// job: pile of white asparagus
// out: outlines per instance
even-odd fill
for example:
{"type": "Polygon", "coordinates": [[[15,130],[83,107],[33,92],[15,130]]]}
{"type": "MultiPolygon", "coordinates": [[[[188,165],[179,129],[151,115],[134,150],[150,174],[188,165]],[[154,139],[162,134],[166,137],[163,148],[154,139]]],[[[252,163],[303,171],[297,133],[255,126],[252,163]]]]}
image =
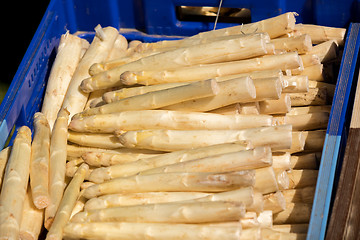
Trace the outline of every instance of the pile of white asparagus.
{"type": "Polygon", "coordinates": [[[49,78],[41,112],[34,114],[34,135],[31,141],[31,130],[26,126],[19,128],[13,146],[4,149],[0,154],[2,187],[0,198],[0,239],[37,239],[44,225],[47,230],[47,239],[305,239],[311,212],[321,154],[335,85],[329,82],[323,65],[336,59],[338,50],[344,43],[345,29],[295,23],[295,13],[290,12],[263,21],[205,32],[178,40],[143,43],[139,41],[128,42],[115,28],[97,26],[92,43],[68,33],[62,36],[49,78]]]}

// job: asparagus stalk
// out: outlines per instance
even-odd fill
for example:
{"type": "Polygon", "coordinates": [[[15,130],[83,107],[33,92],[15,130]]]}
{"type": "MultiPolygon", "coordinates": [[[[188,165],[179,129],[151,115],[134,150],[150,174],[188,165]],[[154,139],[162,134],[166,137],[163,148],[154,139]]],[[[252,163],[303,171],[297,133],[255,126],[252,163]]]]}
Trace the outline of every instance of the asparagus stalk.
{"type": "Polygon", "coordinates": [[[227,143],[246,140],[251,142],[255,146],[268,145],[274,150],[289,149],[291,146],[291,141],[292,135],[291,133],[292,125],[281,125],[283,126],[254,128],[242,130],[151,130],[129,131],[120,135],[119,137],[120,141],[124,146],[132,148],[139,148],[156,150],[171,151],[181,150],[189,148],[202,147],[216,144],[227,143]]]}
{"type": "Polygon", "coordinates": [[[286,170],[290,170],[292,168],[291,165],[291,154],[288,152],[276,152],[272,154],[273,163],[272,165],[274,169],[286,170]]]}
{"type": "Polygon", "coordinates": [[[291,93],[289,94],[291,99],[291,106],[297,107],[298,106],[304,106],[313,105],[311,106],[318,105],[326,105],[327,101],[327,92],[326,88],[312,88],[306,93],[291,93]]]}
{"type": "Polygon", "coordinates": [[[250,206],[246,205],[247,212],[248,211],[255,212],[259,214],[260,213],[264,211],[264,198],[262,193],[258,191],[254,191],[253,196],[253,202],[250,206]]]}
{"type": "Polygon", "coordinates": [[[26,126],[19,127],[19,129],[15,138],[5,171],[0,197],[0,239],[19,239],[19,229],[23,211],[23,203],[25,198],[27,185],[28,185],[31,154],[31,130],[26,126]]]}
{"type": "Polygon", "coordinates": [[[315,131],[304,131],[305,142],[304,149],[305,150],[311,152],[321,152],[323,148],[324,143],[326,134],[326,130],[317,130],[315,131]]]}
{"type": "Polygon", "coordinates": [[[103,61],[107,58],[115,41],[119,34],[116,28],[108,27],[103,29],[105,36],[102,40],[96,34],[92,42],[82,58],[81,59],[72,77],[67,91],[63,103],[62,108],[66,108],[70,113],[70,118],[75,114],[83,110],[87,101],[89,94],[84,92],[79,89],[79,86],[82,80],[90,76],[88,72],[90,66],[94,63],[103,61]]]}
{"type": "Polygon", "coordinates": [[[255,181],[254,190],[261,192],[262,194],[266,194],[278,191],[279,189],[275,173],[272,167],[271,166],[269,167],[259,168],[255,170],[255,181]]]}
{"type": "Polygon", "coordinates": [[[86,40],[82,39],[71,34],[68,32],[61,36],[56,57],[52,66],[49,78],[48,80],[45,94],[41,111],[45,116],[48,120],[51,131],[52,129],[58,113],[63,103],[66,92],[69,86],[70,81],[81,58],[83,54],[83,50],[88,48],[89,44],[86,40]]]}
{"type": "Polygon", "coordinates": [[[67,187],[62,198],[57,212],[54,218],[54,220],[47,234],[46,239],[50,240],[55,239],[61,240],[63,237],[63,229],[69,220],[77,199],[79,195],[80,191],[80,186],[83,181],[88,170],[88,165],[82,164],[79,168],[67,187]]]}
{"type": "Polygon", "coordinates": [[[49,229],[51,225],[63,195],[63,193],[65,186],[66,160],[67,150],[67,137],[69,112],[65,109],[61,109],[55,122],[52,133],[50,141],[50,157],[49,186],[50,204],[46,207],[45,212],[45,220],[44,224],[47,229],[49,229]]]}
{"type": "Polygon", "coordinates": [[[315,64],[317,65],[313,65],[306,67],[301,71],[291,71],[293,75],[299,75],[308,76],[309,79],[317,81],[325,81],[325,75],[324,68],[323,64],[315,64]]]}
{"type": "Polygon", "coordinates": [[[76,214],[71,220],[71,222],[108,222],[112,221],[119,222],[134,222],[169,223],[199,223],[218,222],[237,221],[245,215],[245,206],[240,202],[215,201],[213,202],[180,202],[164,203],[141,205],[90,210],[76,214]]]}
{"type": "Polygon", "coordinates": [[[30,184],[32,191],[32,199],[34,202],[34,204],[37,208],[42,209],[48,206],[50,202],[50,198],[48,193],[49,177],[50,146],[50,128],[47,120],[44,114],[38,112],[34,114],[34,138],[32,144],[31,156],[30,173],[30,184]]]}
{"type": "Polygon", "coordinates": [[[95,197],[108,194],[136,192],[145,192],[180,191],[193,192],[191,191],[208,192],[219,192],[233,190],[242,187],[252,186],[254,183],[254,173],[251,169],[246,171],[223,173],[163,173],[147,175],[136,175],[124,178],[117,178],[100,184],[96,184],[86,189],[83,196],[89,199],[95,197]]]}
{"type": "Polygon", "coordinates": [[[244,59],[259,56],[266,54],[266,42],[259,33],[258,39],[250,42],[241,40],[241,38],[237,39],[223,40],[205,44],[199,46],[197,45],[165,52],[149,56],[127,64],[109,70],[95,75],[82,81],[80,87],[83,91],[88,92],[116,86],[121,86],[120,76],[124,71],[157,70],[172,69],[199,64],[214,63],[244,59]],[[205,51],[208,54],[204,54],[205,51]]]}
{"type": "Polygon", "coordinates": [[[212,240],[216,240],[222,238],[230,240],[235,240],[240,238],[241,234],[241,225],[239,222],[237,226],[215,226],[212,224],[182,224],[160,223],[141,223],[119,222],[95,222],[93,223],[71,223],[67,224],[64,230],[65,236],[76,239],[80,238],[101,239],[115,240],[120,238],[126,240],[146,240],[155,239],[164,240],[171,239],[178,240],[183,239],[196,240],[202,238],[212,240]]]}
{"type": "Polygon", "coordinates": [[[315,44],[321,43],[330,40],[335,40],[339,45],[343,45],[345,36],[346,30],[345,28],[338,28],[322,26],[317,25],[305,24],[296,24],[294,29],[297,31],[301,32],[302,34],[306,34],[310,35],[313,42],[315,44]]]}
{"type": "Polygon", "coordinates": [[[313,113],[320,112],[325,112],[330,113],[331,109],[331,105],[318,105],[320,106],[315,106],[297,107],[292,107],[290,111],[290,112],[287,113],[287,115],[297,115],[313,113]]]}
{"type": "Polygon", "coordinates": [[[288,203],[285,210],[281,212],[274,214],[273,219],[273,223],[276,224],[296,224],[309,223],[310,219],[311,211],[311,204],[297,203],[288,203]]]}
{"type": "Polygon", "coordinates": [[[259,102],[259,107],[261,115],[262,114],[280,114],[289,112],[291,108],[292,104],[291,100],[290,95],[285,93],[286,94],[282,94],[279,99],[275,100],[266,100],[259,102]]]}
{"type": "Polygon", "coordinates": [[[320,158],[317,156],[322,154],[321,153],[304,153],[306,154],[296,155],[292,155],[290,160],[291,162],[291,168],[294,169],[317,169],[319,165],[320,158]]]}
{"type": "Polygon", "coordinates": [[[324,63],[332,60],[336,58],[337,56],[337,50],[338,46],[335,40],[330,40],[325,42],[324,42],[317,45],[313,47],[313,49],[308,53],[306,54],[316,54],[319,58],[321,63],[324,63]]]}
{"type": "Polygon", "coordinates": [[[293,130],[310,130],[321,129],[326,128],[328,123],[329,117],[329,113],[325,112],[316,112],[318,113],[313,113],[297,115],[288,115],[280,117],[274,117],[274,121],[277,121],[279,125],[284,124],[290,124],[293,126],[293,130]]]}
{"type": "MultiPolygon", "coordinates": [[[[86,110],[79,114],[75,115],[75,119],[76,118],[98,114],[104,114],[117,112],[129,110],[144,110],[155,109],[178,103],[184,101],[213,96],[217,95],[219,91],[219,87],[215,80],[208,80],[191,83],[186,85],[176,87],[147,93],[127,98],[111,103],[98,107],[86,110]]],[[[250,86],[253,86],[251,80],[248,80],[250,86]]]]}
{"type": "Polygon", "coordinates": [[[296,203],[298,202],[303,203],[312,204],[313,202],[315,191],[315,186],[311,186],[309,187],[293,189],[283,190],[282,193],[287,204],[292,202],[296,203]]]}
{"type": "MultiPolygon", "coordinates": [[[[315,54],[309,53],[301,55],[298,56],[301,58],[301,59],[303,63],[304,68],[310,66],[314,65],[321,64],[321,61],[319,56],[315,54]]],[[[314,50],[314,47],[313,48],[314,50]]]]}
{"type": "MultiPolygon", "coordinates": [[[[255,58],[238,61],[234,61],[222,63],[204,64],[180,68],[161,70],[148,69],[134,70],[135,71],[128,70],[121,75],[120,79],[122,83],[126,85],[139,84],[148,85],[164,83],[179,82],[184,82],[195,81],[218,77],[226,77],[239,74],[238,78],[245,75],[244,74],[248,75],[255,71],[261,71],[294,69],[301,66],[301,60],[299,56],[296,52],[292,52],[279,55],[270,55],[259,58],[255,58]]],[[[258,74],[252,76],[253,77],[259,78],[258,74]]],[[[273,77],[271,75],[267,77],[273,77]]]]}
{"type": "Polygon", "coordinates": [[[311,51],[312,49],[312,43],[311,38],[308,34],[304,34],[302,35],[293,37],[272,39],[271,42],[275,47],[275,49],[282,49],[289,52],[293,51],[297,51],[300,54],[306,53],[311,51]]]}
{"type": "Polygon", "coordinates": [[[165,153],[157,156],[146,159],[141,159],[137,161],[126,164],[119,164],[105,168],[99,168],[94,170],[89,177],[90,180],[96,182],[101,182],[118,177],[123,177],[130,176],[149,169],[156,168],[172,164],[194,160],[233,152],[241,151],[249,149],[249,144],[246,142],[236,142],[234,143],[228,143],[208,146],[204,147],[187,149],[173,152],[169,153],[165,153]]]}
{"type": "Polygon", "coordinates": [[[6,166],[11,152],[11,147],[7,147],[0,151],[0,192],[1,190],[1,189],[3,178],[5,171],[6,166]]]}
{"type": "Polygon", "coordinates": [[[297,76],[285,76],[283,77],[283,81],[286,81],[288,84],[288,86],[283,89],[284,94],[285,93],[300,92],[308,92],[309,88],[309,81],[307,76],[299,75],[297,76]]]}
{"type": "Polygon", "coordinates": [[[183,130],[206,129],[213,130],[230,129],[237,130],[256,127],[271,126],[272,122],[272,116],[268,115],[223,115],[211,113],[186,112],[180,111],[153,110],[141,110],[137,111],[125,111],[118,113],[95,115],[82,118],[74,119],[69,123],[69,129],[79,132],[88,132],[111,133],[118,130],[128,131],[146,129],[166,129],[183,130]]]}
{"type": "Polygon", "coordinates": [[[277,225],[277,224],[272,226],[273,230],[281,232],[296,233],[302,233],[306,234],[308,230],[308,224],[281,224],[277,225]]]}
{"type": "Polygon", "coordinates": [[[286,206],[286,201],[284,196],[282,192],[278,191],[278,192],[268,194],[264,196],[264,209],[272,211],[274,214],[282,211],[285,210],[286,206]]]}
{"type": "Polygon", "coordinates": [[[68,131],[68,141],[82,146],[93,147],[98,147],[108,149],[115,149],[123,147],[123,146],[120,142],[117,137],[114,136],[114,134],[102,133],[81,133],[72,131],[68,131]]]}
{"type": "Polygon", "coordinates": [[[304,170],[293,170],[288,172],[288,176],[290,181],[290,184],[289,189],[300,188],[312,186],[315,186],[316,184],[318,174],[318,170],[311,170],[308,169],[304,170]]]}

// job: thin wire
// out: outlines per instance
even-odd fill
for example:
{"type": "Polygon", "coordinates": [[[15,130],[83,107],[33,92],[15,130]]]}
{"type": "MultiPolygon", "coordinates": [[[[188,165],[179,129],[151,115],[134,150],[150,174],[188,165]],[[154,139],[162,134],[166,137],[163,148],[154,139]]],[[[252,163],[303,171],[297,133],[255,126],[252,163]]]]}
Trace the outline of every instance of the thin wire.
{"type": "Polygon", "coordinates": [[[223,0],[220,0],[220,2],[217,13],[214,25],[214,29],[212,30],[215,30],[217,25],[219,15],[223,0]]]}

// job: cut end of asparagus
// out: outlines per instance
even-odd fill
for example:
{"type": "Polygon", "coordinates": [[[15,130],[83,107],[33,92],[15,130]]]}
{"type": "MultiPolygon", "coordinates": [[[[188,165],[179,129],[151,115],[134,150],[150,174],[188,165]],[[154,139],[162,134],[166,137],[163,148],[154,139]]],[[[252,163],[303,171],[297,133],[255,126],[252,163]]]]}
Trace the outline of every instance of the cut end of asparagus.
{"type": "Polygon", "coordinates": [[[39,196],[33,199],[34,205],[37,206],[35,207],[39,209],[43,209],[45,208],[50,204],[50,200],[48,196],[39,196]]]}

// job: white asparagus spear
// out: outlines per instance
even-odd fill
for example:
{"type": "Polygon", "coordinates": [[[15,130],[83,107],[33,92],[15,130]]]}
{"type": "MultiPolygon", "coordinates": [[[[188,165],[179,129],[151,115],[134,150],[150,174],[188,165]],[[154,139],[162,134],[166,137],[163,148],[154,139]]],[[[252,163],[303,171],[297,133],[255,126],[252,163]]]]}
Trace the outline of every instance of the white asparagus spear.
{"type": "Polygon", "coordinates": [[[321,43],[330,40],[335,40],[339,45],[343,45],[345,36],[346,30],[345,28],[338,28],[322,26],[309,24],[296,24],[294,29],[297,31],[301,32],[302,34],[306,34],[310,35],[313,42],[315,44],[321,43]]]}
{"type": "MultiPolygon", "coordinates": [[[[224,81],[218,83],[219,91],[215,96],[211,96],[202,98],[180,102],[176,104],[166,106],[162,108],[167,110],[188,111],[208,111],[235,103],[242,102],[250,102],[255,101],[257,95],[256,90],[254,83],[252,79],[248,77],[242,77],[224,81]]],[[[272,85],[279,86],[276,82],[269,82],[268,88],[269,87],[271,88],[272,85]]],[[[281,92],[281,86],[280,89],[281,92]]]]}
{"type": "Polygon", "coordinates": [[[102,133],[81,133],[72,131],[68,131],[68,141],[82,146],[93,147],[98,147],[108,149],[115,149],[123,147],[123,144],[121,144],[117,137],[114,136],[114,134],[102,133]]]}
{"type": "Polygon", "coordinates": [[[283,190],[282,193],[285,199],[286,203],[292,202],[296,202],[312,204],[313,202],[314,197],[315,193],[315,186],[311,186],[309,187],[283,190]]]}
{"type": "Polygon", "coordinates": [[[297,92],[308,92],[309,88],[309,81],[307,76],[299,75],[295,76],[283,76],[282,79],[288,83],[288,86],[285,87],[282,92],[286,93],[297,92]]]}
{"type": "Polygon", "coordinates": [[[129,131],[120,135],[119,137],[120,141],[124,146],[132,148],[138,148],[158,150],[169,151],[183,150],[189,148],[202,147],[216,144],[227,143],[246,140],[251,142],[254,147],[257,146],[268,145],[274,150],[288,149],[291,147],[292,129],[292,125],[281,125],[283,126],[254,128],[242,130],[151,130],[129,131]]]}
{"type": "Polygon", "coordinates": [[[105,36],[102,41],[96,34],[92,42],[82,58],[81,59],[73,75],[71,80],[63,102],[62,108],[66,108],[70,113],[70,118],[75,114],[83,110],[87,101],[89,94],[83,92],[78,88],[82,80],[90,76],[88,72],[90,66],[94,63],[103,61],[107,58],[113,46],[115,41],[119,34],[116,28],[108,27],[103,29],[105,36]]]}
{"type": "Polygon", "coordinates": [[[255,181],[254,190],[258,191],[263,194],[266,194],[278,191],[279,189],[277,182],[276,176],[273,168],[271,166],[269,167],[259,168],[255,170],[255,181]]]}
{"type": "Polygon", "coordinates": [[[275,49],[282,49],[289,52],[293,51],[297,51],[300,54],[306,53],[312,50],[312,43],[311,38],[308,34],[304,34],[302,35],[293,37],[272,39],[271,42],[275,47],[275,49]]]}
{"type": "Polygon", "coordinates": [[[288,189],[290,185],[290,179],[289,179],[287,171],[283,169],[274,169],[274,170],[276,177],[277,182],[280,190],[288,189]]]}
{"type": "Polygon", "coordinates": [[[295,106],[295,107],[299,106],[303,106],[312,105],[312,106],[317,105],[326,105],[327,101],[327,92],[326,88],[312,88],[306,93],[289,93],[291,100],[291,106],[295,106]]]}
{"type": "MultiPolygon", "coordinates": [[[[255,227],[259,227],[260,225],[257,219],[257,213],[255,212],[251,212],[247,211],[245,214],[244,218],[241,219],[240,222],[242,226],[243,229],[251,228],[255,227]]],[[[225,224],[227,223],[222,223],[225,224]]]]}
{"type": "Polygon", "coordinates": [[[61,200],[65,186],[66,159],[67,151],[67,140],[68,124],[69,112],[65,109],[61,109],[55,122],[51,137],[50,144],[50,162],[49,183],[49,187],[50,203],[45,210],[45,221],[44,225],[48,230],[51,225],[61,200]]]}
{"type": "Polygon", "coordinates": [[[37,240],[42,228],[43,221],[44,217],[44,211],[43,209],[39,209],[34,205],[31,193],[31,189],[29,186],[25,197],[21,222],[20,227],[20,234],[19,236],[21,240],[37,240]]]}
{"type": "Polygon", "coordinates": [[[90,180],[96,182],[102,182],[106,180],[112,179],[116,177],[121,177],[130,176],[149,169],[155,168],[177,163],[182,162],[203,158],[234,152],[246,150],[250,148],[250,144],[247,142],[235,142],[233,143],[229,143],[213,145],[197,148],[193,148],[177,151],[169,153],[165,153],[154,157],[146,159],[141,159],[137,161],[125,164],[119,164],[112,166],[108,167],[98,168],[93,171],[89,177],[90,180]]]}
{"type": "Polygon", "coordinates": [[[69,123],[69,129],[79,132],[90,132],[111,133],[117,130],[129,131],[133,130],[150,129],[170,129],[179,130],[212,129],[216,130],[227,129],[232,129],[237,130],[256,127],[271,126],[272,122],[272,116],[268,115],[225,115],[210,113],[189,112],[160,110],[140,110],[138,111],[125,111],[118,113],[95,115],[82,118],[74,119],[69,123]]]}
{"type": "Polygon", "coordinates": [[[319,166],[320,159],[319,154],[321,157],[321,153],[304,153],[306,154],[302,154],[292,155],[290,160],[291,162],[291,168],[294,169],[317,169],[319,166]]]}
{"type": "Polygon", "coordinates": [[[291,147],[285,151],[292,153],[291,154],[304,151],[306,136],[306,132],[304,131],[293,131],[292,134],[292,140],[291,147]]]}
{"type": "Polygon", "coordinates": [[[253,227],[251,228],[247,228],[242,230],[240,240],[260,240],[262,239],[261,234],[261,228],[259,227],[253,227]]]}
{"type": "Polygon", "coordinates": [[[82,164],[78,169],[76,173],[65,190],[58,209],[53,222],[46,237],[47,240],[53,240],[51,239],[61,240],[63,237],[63,229],[69,220],[77,199],[79,195],[80,191],[80,186],[84,179],[89,167],[87,164],[82,164]]]}
{"type": "Polygon", "coordinates": [[[288,203],[285,210],[281,212],[274,214],[273,219],[273,223],[276,224],[292,224],[309,223],[311,214],[311,204],[297,203],[288,203]]]}
{"type": "Polygon", "coordinates": [[[337,56],[337,50],[338,46],[334,40],[331,40],[324,42],[317,45],[313,47],[313,49],[308,53],[306,54],[316,54],[318,57],[319,55],[320,62],[323,63],[330,61],[336,58],[337,56]]]}
{"type": "Polygon", "coordinates": [[[235,171],[246,170],[264,167],[272,165],[272,156],[270,147],[265,147],[261,146],[253,149],[242,151],[223,154],[213,156],[204,158],[187,161],[164,166],[140,172],[141,175],[153,174],[157,173],[178,172],[225,172],[235,171]]]}
{"type": "MultiPolygon", "coordinates": [[[[128,42],[126,38],[123,35],[119,34],[116,39],[110,52],[106,60],[106,61],[110,61],[114,59],[118,59],[118,58],[126,56],[127,52],[126,51],[128,47],[128,42]]],[[[89,70],[90,72],[90,69],[89,70]]]]}
{"type": "Polygon", "coordinates": [[[147,70],[151,69],[156,70],[172,69],[182,67],[200,64],[213,63],[228,61],[239,60],[259,56],[266,54],[266,41],[262,38],[261,34],[258,34],[258,40],[249,42],[238,39],[234,39],[219,41],[198,46],[197,45],[185,48],[182,48],[149,56],[127,64],[100,73],[82,81],[80,88],[86,92],[117,86],[121,86],[120,75],[126,71],[132,71],[147,70]]]}
{"type": "MultiPolygon", "coordinates": [[[[279,70],[294,69],[301,66],[301,60],[299,56],[296,52],[292,52],[279,55],[270,55],[259,58],[254,58],[238,61],[234,61],[222,63],[204,64],[168,70],[156,70],[152,69],[144,70],[145,69],[125,72],[121,75],[120,79],[123,84],[128,85],[136,84],[137,83],[147,85],[175,82],[184,82],[195,81],[218,77],[222,77],[218,80],[226,80],[221,78],[233,75],[242,74],[251,75],[251,72],[269,70],[279,70]]],[[[240,75],[240,77],[245,75],[240,75]]]]}
{"type": "Polygon", "coordinates": [[[26,193],[26,189],[28,185],[31,154],[31,130],[26,126],[21,126],[18,131],[12,147],[12,149],[5,171],[0,197],[0,239],[19,239],[19,229],[22,216],[23,204],[26,193]]]}
{"type": "Polygon", "coordinates": [[[313,113],[320,112],[325,112],[330,113],[331,109],[331,105],[318,105],[320,106],[315,106],[297,107],[292,107],[290,111],[290,112],[287,113],[287,115],[297,115],[313,113]]]}
{"type": "Polygon", "coordinates": [[[288,171],[288,175],[290,182],[290,184],[289,189],[300,188],[312,186],[315,186],[316,184],[318,174],[318,170],[312,170],[307,169],[303,170],[294,170],[288,171]]]}
{"type": "Polygon", "coordinates": [[[294,233],[302,233],[306,234],[308,231],[308,224],[274,224],[272,227],[273,230],[281,232],[294,233]]]}
{"type": "Polygon", "coordinates": [[[117,178],[100,184],[96,184],[86,189],[83,196],[89,199],[95,197],[108,194],[136,192],[143,192],[182,191],[191,192],[195,191],[204,192],[219,192],[233,190],[238,188],[252,186],[254,183],[255,173],[251,170],[246,171],[223,173],[165,173],[146,175],[136,175],[124,178],[117,178]]]}
{"type": "MultiPolygon", "coordinates": [[[[163,107],[185,101],[200,98],[208,97],[217,95],[219,91],[219,86],[215,80],[210,79],[208,80],[190,83],[186,85],[160,90],[122,99],[118,101],[114,102],[98,107],[86,110],[74,116],[74,117],[87,116],[97,114],[104,114],[123,111],[128,110],[140,110],[155,109],[163,107]]],[[[249,79],[250,84],[253,82],[249,79]]]]}
{"type": "Polygon", "coordinates": [[[279,191],[277,192],[264,195],[264,208],[265,210],[269,210],[273,212],[273,214],[280,212],[286,209],[286,203],[284,195],[283,196],[282,192],[279,191]]]}
{"type": "Polygon", "coordinates": [[[309,88],[326,88],[327,92],[327,96],[328,96],[331,101],[333,96],[335,92],[336,84],[327,83],[323,82],[315,81],[309,81],[309,88]]]}
{"type": "Polygon", "coordinates": [[[293,130],[309,130],[322,129],[326,128],[328,123],[329,117],[329,113],[325,112],[316,112],[318,113],[313,113],[297,115],[289,115],[278,117],[274,117],[274,121],[278,121],[276,122],[280,125],[285,124],[290,124],[293,126],[293,130]]]}
{"type": "Polygon", "coordinates": [[[229,201],[242,202],[247,207],[252,206],[254,199],[254,192],[252,187],[246,187],[244,188],[240,188],[235,190],[218,193],[190,192],[154,192],[136,193],[118,194],[106,195],[95,198],[90,199],[86,202],[85,207],[86,210],[108,208],[120,206],[127,206],[148,204],[161,203],[171,202],[186,201],[190,200],[199,202],[206,201],[229,201]]]}
{"type": "Polygon", "coordinates": [[[306,67],[301,71],[295,70],[291,70],[292,74],[295,75],[301,75],[308,76],[309,79],[317,81],[325,81],[326,79],[325,75],[324,68],[323,64],[315,64],[317,65],[313,65],[306,67]]]}
{"type": "Polygon", "coordinates": [[[199,223],[218,222],[239,221],[245,214],[245,207],[243,203],[239,202],[215,201],[200,202],[189,201],[185,202],[157,203],[154,204],[138,205],[90,210],[76,214],[71,220],[71,222],[107,222],[111,221],[120,222],[141,222],[164,223],[199,223]]]}
{"type": "Polygon", "coordinates": [[[318,130],[314,131],[304,131],[305,143],[304,150],[308,151],[309,152],[321,152],[323,148],[326,134],[326,130],[318,130]]]}
{"type": "Polygon", "coordinates": [[[321,64],[321,62],[320,57],[315,54],[307,53],[308,54],[299,55],[299,56],[301,59],[303,63],[304,68],[309,66],[314,65],[321,64]]]}
{"type": "Polygon", "coordinates": [[[50,151],[50,127],[48,122],[44,114],[40,112],[34,113],[34,136],[32,144],[31,156],[30,173],[30,184],[32,192],[32,200],[34,201],[34,205],[39,209],[42,209],[46,207],[50,204],[49,189],[48,190],[49,182],[49,173],[50,151]]]}
{"type": "Polygon", "coordinates": [[[259,102],[259,107],[261,115],[262,114],[280,114],[289,112],[291,108],[291,104],[292,106],[290,95],[286,93],[282,94],[281,94],[280,98],[276,100],[266,100],[259,102]]]}
{"type": "Polygon", "coordinates": [[[48,80],[45,94],[41,111],[45,116],[48,120],[51,131],[55,121],[57,117],[58,112],[62,105],[71,79],[80,60],[82,56],[83,51],[88,48],[89,44],[86,40],[82,39],[67,32],[61,36],[56,57],[52,66],[49,78],[48,80]]]}
{"type": "Polygon", "coordinates": [[[7,147],[0,151],[0,193],[1,191],[2,182],[5,171],[6,166],[11,152],[11,147],[7,147]]]}
{"type": "MultiPolygon", "coordinates": [[[[225,115],[233,115],[240,114],[241,108],[240,103],[235,103],[233,104],[219,108],[209,111],[207,112],[209,113],[213,113],[225,115]]],[[[253,115],[258,115],[258,113],[256,114],[254,113],[253,115]]]]}
{"type": "Polygon", "coordinates": [[[272,165],[274,169],[278,169],[289,170],[292,168],[291,165],[291,154],[288,152],[274,152],[272,156],[273,160],[273,164],[272,165]]]}
{"type": "Polygon", "coordinates": [[[259,102],[251,102],[247,103],[239,103],[239,114],[248,115],[259,115],[260,113],[260,109],[259,102]]]}
{"type": "MultiPolygon", "coordinates": [[[[150,158],[157,156],[161,154],[160,152],[156,153],[155,150],[153,153],[149,153],[138,151],[140,152],[129,152],[119,153],[97,152],[89,152],[85,153],[80,157],[89,165],[95,167],[99,167],[104,166],[106,167],[121,164],[123,165],[127,163],[131,163],[137,161],[141,159],[150,158]]],[[[129,149],[132,150],[138,150],[136,149],[129,149]]]]}
{"type": "Polygon", "coordinates": [[[141,223],[119,222],[95,222],[93,223],[70,223],[65,226],[64,233],[66,237],[77,239],[96,239],[103,240],[101,239],[114,240],[120,238],[124,240],[151,240],[155,239],[162,240],[169,240],[167,239],[180,240],[184,239],[193,240],[203,239],[216,240],[223,238],[229,240],[235,240],[240,239],[241,233],[241,225],[239,222],[237,226],[214,226],[214,224],[182,224],[160,223],[141,223]]]}

